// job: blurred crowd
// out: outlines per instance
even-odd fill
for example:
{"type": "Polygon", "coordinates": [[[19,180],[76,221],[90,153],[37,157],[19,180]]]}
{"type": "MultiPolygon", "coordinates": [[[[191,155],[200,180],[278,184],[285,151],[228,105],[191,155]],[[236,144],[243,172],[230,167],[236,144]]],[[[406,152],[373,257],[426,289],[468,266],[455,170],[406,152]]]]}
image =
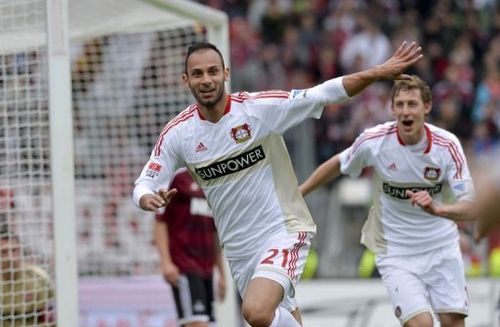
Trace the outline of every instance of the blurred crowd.
{"type": "MultiPolygon", "coordinates": [[[[270,89],[297,89],[309,87],[331,78],[357,71],[383,62],[403,40],[417,42],[423,47],[424,58],[407,73],[418,75],[432,87],[433,107],[429,121],[454,133],[460,138],[473,173],[476,159],[499,145],[500,117],[500,4],[494,0],[442,0],[436,1],[390,0],[199,0],[199,2],[226,12],[230,18],[231,79],[233,91],[256,91],[270,89]]],[[[315,122],[316,162],[321,163],[353,143],[356,135],[366,128],[390,119],[390,82],[375,83],[363,93],[346,104],[328,106],[321,119],[315,122]]],[[[480,255],[471,238],[472,226],[464,224],[461,243],[466,258],[473,269],[480,255]]],[[[491,250],[500,246],[500,232],[491,236],[487,249],[491,250]]]]}
{"type": "MultiPolygon", "coordinates": [[[[469,157],[489,151],[498,140],[500,124],[500,7],[495,0],[441,0],[437,1],[387,0],[368,1],[358,0],[203,0],[199,2],[224,11],[230,16],[231,73],[232,91],[305,88],[334,77],[382,63],[403,40],[417,41],[422,45],[425,56],[409,73],[416,73],[432,86],[434,105],[430,120],[458,135],[461,139],[469,157]]],[[[346,105],[328,107],[316,127],[317,159],[321,162],[348,146],[363,129],[390,118],[389,84],[378,83],[346,105]]]]}

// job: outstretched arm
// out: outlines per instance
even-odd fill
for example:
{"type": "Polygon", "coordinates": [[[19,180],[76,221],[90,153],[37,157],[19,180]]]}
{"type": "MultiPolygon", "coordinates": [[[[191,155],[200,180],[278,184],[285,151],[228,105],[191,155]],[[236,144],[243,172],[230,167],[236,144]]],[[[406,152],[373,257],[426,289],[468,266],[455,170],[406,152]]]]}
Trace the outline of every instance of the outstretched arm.
{"type": "Polygon", "coordinates": [[[337,154],[321,165],[306,179],[307,180],[298,187],[303,196],[306,195],[320,186],[332,180],[337,177],[341,174],[340,167],[340,156],[341,155],[337,154]]]}
{"type": "Polygon", "coordinates": [[[347,94],[351,97],[356,95],[359,93],[372,83],[378,80],[393,80],[410,79],[409,75],[404,75],[403,72],[412,65],[422,58],[421,47],[414,42],[409,45],[405,40],[393,55],[393,56],[383,63],[363,71],[344,76],[342,82],[347,94]]]}

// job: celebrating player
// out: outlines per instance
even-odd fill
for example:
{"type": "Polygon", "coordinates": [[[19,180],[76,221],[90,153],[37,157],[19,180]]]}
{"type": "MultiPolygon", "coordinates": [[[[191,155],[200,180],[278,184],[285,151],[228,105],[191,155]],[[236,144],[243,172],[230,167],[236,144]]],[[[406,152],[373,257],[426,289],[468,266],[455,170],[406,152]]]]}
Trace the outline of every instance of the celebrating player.
{"type": "Polygon", "coordinates": [[[190,106],[168,123],[160,135],[149,159],[135,185],[133,197],[137,205],[144,210],[155,211],[168,204],[177,191],[168,187],[176,169],[186,166],[203,190],[213,212],[216,226],[232,275],[243,298],[242,311],[244,317],[252,327],[277,327],[300,326],[301,320],[294,294],[295,286],[302,272],[316,227],[301,195],[282,136],[285,131],[310,117],[318,118],[326,104],[340,102],[357,94],[373,82],[380,79],[405,79],[410,77],[402,74],[406,68],[415,63],[422,57],[420,46],[404,42],[390,59],[382,64],[364,71],[333,79],[306,90],[272,91],[253,93],[242,92],[230,95],[226,93],[224,85],[229,76],[229,72],[218,49],[210,43],[197,43],[188,48],[183,78],[196,100],[196,104],[190,106]]]}
{"type": "Polygon", "coordinates": [[[411,80],[395,81],[391,96],[391,109],[396,121],[382,124],[364,131],[349,148],[325,162],[299,187],[303,195],[342,174],[357,178],[365,167],[372,167],[376,177],[374,188],[374,203],[362,231],[361,243],[376,254],[376,264],[392,302],[395,314],[403,326],[433,326],[431,307],[437,314],[443,327],[464,326],[464,319],[469,311],[463,262],[459,247],[459,237],[456,221],[472,220],[473,185],[462,148],[456,136],[449,132],[424,122],[432,107],[431,90],[418,76],[412,76],[411,80]],[[456,199],[455,203],[447,200],[451,192],[456,199]]]}

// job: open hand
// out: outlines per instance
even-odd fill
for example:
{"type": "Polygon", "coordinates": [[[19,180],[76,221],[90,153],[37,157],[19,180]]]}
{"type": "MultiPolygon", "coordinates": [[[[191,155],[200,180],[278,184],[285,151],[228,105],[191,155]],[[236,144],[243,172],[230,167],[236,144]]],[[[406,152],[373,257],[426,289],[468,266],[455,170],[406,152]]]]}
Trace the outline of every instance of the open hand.
{"type": "Polygon", "coordinates": [[[408,75],[402,73],[406,70],[406,69],[420,60],[423,56],[421,47],[415,42],[408,44],[405,40],[393,55],[393,56],[383,63],[376,67],[378,79],[403,80],[408,80],[412,78],[408,75]]]}

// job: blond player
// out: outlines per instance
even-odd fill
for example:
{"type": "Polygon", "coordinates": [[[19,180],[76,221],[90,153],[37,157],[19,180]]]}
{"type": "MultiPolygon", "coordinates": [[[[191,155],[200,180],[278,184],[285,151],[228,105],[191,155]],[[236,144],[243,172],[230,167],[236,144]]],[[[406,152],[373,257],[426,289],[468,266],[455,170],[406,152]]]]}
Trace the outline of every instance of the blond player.
{"type": "Polygon", "coordinates": [[[365,167],[372,167],[375,175],[374,202],[362,231],[361,243],[376,254],[376,263],[392,302],[395,314],[403,326],[433,327],[432,309],[438,316],[442,327],[455,327],[464,326],[464,320],[468,312],[468,302],[463,264],[459,247],[456,221],[473,220],[471,205],[474,196],[473,185],[462,148],[456,136],[449,132],[424,122],[432,107],[431,90],[417,75],[410,80],[396,81],[392,90],[392,110],[395,120],[366,130],[358,137],[352,146],[321,165],[299,188],[304,195],[341,174],[357,177],[365,167]]]}
{"type": "Polygon", "coordinates": [[[319,118],[325,104],[343,101],[355,95],[376,80],[406,78],[403,71],[421,58],[421,49],[415,44],[404,44],[384,63],[369,70],[330,80],[306,90],[272,91],[253,93],[242,92],[230,95],[226,93],[224,85],[229,76],[229,72],[218,49],[210,43],[197,43],[188,48],[183,79],[197,101],[167,124],[157,141],[150,158],[136,182],[133,198],[142,209],[153,211],[168,204],[176,190],[167,190],[176,169],[186,166],[202,189],[213,212],[217,231],[234,280],[243,299],[242,313],[252,327],[275,327],[300,326],[300,316],[294,294],[295,286],[303,270],[312,237],[316,227],[301,195],[282,136],[285,131],[309,117],[319,118]]]}

